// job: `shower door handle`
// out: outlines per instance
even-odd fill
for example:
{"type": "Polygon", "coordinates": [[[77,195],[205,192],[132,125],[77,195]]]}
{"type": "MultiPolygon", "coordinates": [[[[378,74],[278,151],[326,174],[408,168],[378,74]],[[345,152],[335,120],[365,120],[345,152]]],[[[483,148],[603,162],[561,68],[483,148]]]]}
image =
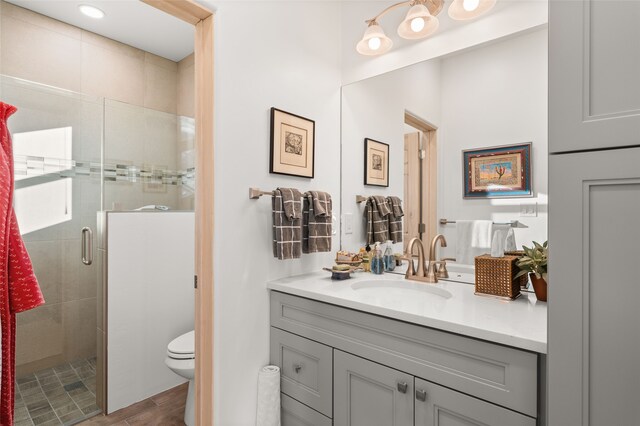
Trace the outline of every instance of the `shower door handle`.
{"type": "Polygon", "coordinates": [[[81,259],[83,264],[88,266],[92,264],[93,260],[93,235],[92,231],[89,227],[85,227],[82,229],[81,246],[81,259]]]}

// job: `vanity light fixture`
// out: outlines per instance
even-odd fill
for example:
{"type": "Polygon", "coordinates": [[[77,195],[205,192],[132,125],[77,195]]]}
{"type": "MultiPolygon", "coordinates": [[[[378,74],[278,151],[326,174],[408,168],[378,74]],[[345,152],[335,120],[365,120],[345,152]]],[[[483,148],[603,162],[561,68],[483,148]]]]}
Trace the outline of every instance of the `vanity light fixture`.
{"type": "MultiPolygon", "coordinates": [[[[390,50],[393,44],[391,39],[387,37],[378,21],[386,14],[392,10],[403,7],[410,7],[405,18],[398,27],[397,32],[401,38],[414,40],[426,37],[434,33],[439,28],[439,22],[437,16],[443,9],[445,0],[411,0],[394,4],[388,7],[373,18],[365,21],[369,25],[363,37],[355,48],[360,54],[372,56],[383,54],[390,50]]],[[[449,8],[449,16],[456,20],[469,20],[477,17],[489,11],[495,4],[497,0],[454,0],[449,8]]]]}
{"type": "Polygon", "coordinates": [[[102,10],[94,6],[89,5],[85,4],[82,4],[77,7],[79,8],[80,12],[89,17],[95,19],[100,19],[104,18],[105,14],[102,10]]]}
{"type": "Polygon", "coordinates": [[[448,10],[448,13],[451,18],[455,20],[471,20],[489,11],[496,4],[496,0],[454,0],[448,10]]]}
{"type": "Polygon", "coordinates": [[[361,41],[357,44],[356,48],[359,53],[363,55],[367,55],[371,56],[383,54],[390,50],[393,44],[390,38],[385,35],[383,30],[379,25],[375,19],[369,21],[367,20],[368,26],[361,41]]]}
{"type": "Polygon", "coordinates": [[[406,39],[419,39],[430,35],[436,31],[439,25],[438,19],[434,16],[432,16],[428,8],[423,4],[416,4],[410,8],[404,20],[399,26],[397,30],[399,36],[406,39]]]}

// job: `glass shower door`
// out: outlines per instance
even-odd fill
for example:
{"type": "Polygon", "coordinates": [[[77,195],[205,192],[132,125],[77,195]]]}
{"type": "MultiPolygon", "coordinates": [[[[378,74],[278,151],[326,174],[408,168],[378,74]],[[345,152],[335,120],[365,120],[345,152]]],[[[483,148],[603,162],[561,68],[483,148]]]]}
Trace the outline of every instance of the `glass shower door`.
{"type": "Polygon", "coordinates": [[[17,315],[16,364],[16,424],[38,424],[49,420],[66,424],[79,420],[100,410],[96,404],[96,365],[97,331],[101,326],[97,319],[98,285],[98,259],[89,258],[95,251],[95,241],[90,241],[88,229],[95,231],[97,213],[101,208],[102,149],[104,100],[9,77],[1,76],[0,95],[3,101],[16,106],[18,110],[8,122],[13,137],[15,164],[15,207],[20,228],[46,301],[45,306],[17,315]]]}

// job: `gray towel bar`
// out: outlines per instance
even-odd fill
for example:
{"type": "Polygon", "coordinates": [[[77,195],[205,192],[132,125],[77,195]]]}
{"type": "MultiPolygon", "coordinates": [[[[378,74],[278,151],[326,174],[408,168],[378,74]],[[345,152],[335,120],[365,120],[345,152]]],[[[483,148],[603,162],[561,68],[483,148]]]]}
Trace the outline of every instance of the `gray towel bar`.
{"type": "Polygon", "coordinates": [[[252,199],[257,199],[264,195],[269,195],[273,196],[274,192],[275,191],[263,191],[257,188],[249,188],[249,198],[252,199]]]}
{"type": "MultiPolygon", "coordinates": [[[[516,220],[508,222],[494,222],[495,225],[508,225],[514,228],[528,228],[528,226],[516,220]]],[[[453,224],[457,223],[456,222],[455,220],[441,219],[439,221],[440,225],[453,224]]]]}

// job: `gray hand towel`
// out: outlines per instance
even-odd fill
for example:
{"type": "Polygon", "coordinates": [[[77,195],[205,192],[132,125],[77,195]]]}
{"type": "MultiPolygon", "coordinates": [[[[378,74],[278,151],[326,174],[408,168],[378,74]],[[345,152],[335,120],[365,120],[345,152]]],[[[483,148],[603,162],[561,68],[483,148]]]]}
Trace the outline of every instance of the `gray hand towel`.
{"type": "Polygon", "coordinates": [[[392,212],[383,196],[373,196],[368,198],[365,207],[365,211],[367,234],[367,243],[372,244],[376,242],[386,242],[389,238],[388,215],[392,212]]]}
{"type": "Polygon", "coordinates": [[[320,191],[311,191],[307,194],[310,194],[313,198],[314,206],[314,210],[317,217],[332,217],[332,202],[330,194],[320,191]]]}
{"type": "Polygon", "coordinates": [[[299,258],[302,251],[302,230],[301,226],[302,210],[302,205],[301,194],[297,189],[289,188],[279,188],[274,191],[272,199],[273,237],[273,253],[275,257],[281,260],[299,258]]]}
{"type": "Polygon", "coordinates": [[[385,217],[391,213],[391,209],[388,203],[387,204],[387,199],[383,196],[374,196],[370,197],[373,198],[376,204],[377,209],[381,217],[385,217]]]}
{"type": "Polygon", "coordinates": [[[402,218],[404,215],[402,207],[402,202],[399,197],[395,196],[388,196],[387,199],[387,203],[391,208],[391,214],[388,215],[389,228],[389,232],[390,238],[393,243],[398,243],[403,241],[403,222],[402,218]]]}
{"type": "Polygon", "coordinates": [[[303,208],[303,242],[302,249],[303,253],[330,252],[332,239],[332,201],[329,193],[318,191],[305,192],[303,208]]]}

